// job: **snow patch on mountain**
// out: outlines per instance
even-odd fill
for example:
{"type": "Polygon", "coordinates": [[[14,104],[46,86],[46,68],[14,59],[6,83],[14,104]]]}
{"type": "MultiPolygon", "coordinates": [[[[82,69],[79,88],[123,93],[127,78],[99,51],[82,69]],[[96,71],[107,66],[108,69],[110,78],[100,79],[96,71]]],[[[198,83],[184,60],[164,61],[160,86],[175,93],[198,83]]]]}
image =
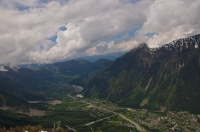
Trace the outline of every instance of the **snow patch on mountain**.
{"type": "Polygon", "coordinates": [[[178,51],[181,51],[186,48],[187,49],[195,48],[195,49],[199,48],[200,44],[200,34],[198,35],[192,36],[185,38],[175,40],[163,46],[162,47],[168,50],[172,50],[172,48],[174,48],[178,51]]]}
{"type": "Polygon", "coordinates": [[[0,66],[0,71],[8,72],[6,71],[8,71],[7,68],[6,70],[4,66],[0,66]]]}

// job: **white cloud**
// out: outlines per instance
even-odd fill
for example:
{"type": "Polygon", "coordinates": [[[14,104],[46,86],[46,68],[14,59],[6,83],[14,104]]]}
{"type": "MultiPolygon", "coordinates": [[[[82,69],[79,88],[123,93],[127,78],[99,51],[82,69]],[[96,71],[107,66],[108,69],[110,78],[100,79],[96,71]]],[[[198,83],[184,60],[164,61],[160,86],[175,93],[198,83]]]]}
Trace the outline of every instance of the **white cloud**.
{"type": "MultiPolygon", "coordinates": [[[[41,62],[41,63],[44,62],[48,63],[53,61],[57,61],[61,59],[72,58],[74,57],[71,55],[75,55],[77,50],[78,50],[86,46],[86,44],[82,38],[81,33],[80,35],[79,27],[73,24],[69,23],[66,25],[67,29],[68,30],[63,31],[59,31],[57,34],[56,44],[54,45],[50,48],[48,47],[47,49],[44,45],[45,49],[45,50],[32,51],[29,55],[32,60],[34,61],[41,62]]],[[[44,43],[45,45],[45,42],[44,43]]]]}
{"type": "Polygon", "coordinates": [[[94,55],[101,55],[105,54],[118,52],[121,51],[127,51],[135,47],[136,45],[137,47],[138,42],[137,42],[134,40],[130,40],[128,41],[124,41],[120,43],[114,43],[114,41],[109,42],[111,43],[102,42],[98,44],[93,47],[90,48],[86,50],[86,54],[91,56],[94,55]]]}
{"type": "Polygon", "coordinates": [[[149,7],[149,11],[147,15],[146,20],[143,24],[142,28],[138,32],[138,34],[136,38],[137,41],[141,42],[142,40],[150,45],[155,46],[159,46],[172,41],[175,39],[181,38],[200,33],[199,31],[200,27],[199,20],[200,22],[200,16],[198,15],[200,11],[200,1],[198,0],[168,0],[170,1],[162,0],[156,0],[154,4],[153,4],[149,7]],[[150,37],[143,37],[148,33],[157,33],[152,38],[150,37]]]}
{"type": "Polygon", "coordinates": [[[164,44],[172,40],[194,34],[199,33],[200,26],[199,24],[200,18],[198,14],[200,11],[200,0],[168,0],[143,0],[139,1],[135,0],[103,0],[99,1],[95,0],[86,0],[82,1],[70,0],[69,1],[63,0],[47,0],[47,2],[41,2],[41,0],[0,0],[0,24],[0,63],[12,63],[13,65],[21,63],[32,63],[30,62],[48,63],[71,58],[79,57],[85,55],[90,55],[105,54],[114,52],[125,51],[132,49],[136,45],[142,42],[148,42],[152,47],[164,44]],[[137,32],[136,36],[126,34],[127,32],[140,28],[137,32]],[[57,35],[56,41],[52,42],[46,38],[57,35]],[[64,31],[59,30],[59,28],[64,26],[68,29],[64,31]],[[157,33],[150,37],[145,35],[149,33],[157,33]]]}

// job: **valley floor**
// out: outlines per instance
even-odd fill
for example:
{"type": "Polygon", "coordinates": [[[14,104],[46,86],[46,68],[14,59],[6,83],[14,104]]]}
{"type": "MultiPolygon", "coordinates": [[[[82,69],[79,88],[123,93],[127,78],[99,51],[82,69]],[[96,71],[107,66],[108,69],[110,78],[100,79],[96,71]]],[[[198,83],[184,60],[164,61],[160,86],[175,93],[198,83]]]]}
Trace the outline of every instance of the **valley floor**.
{"type": "MultiPolygon", "coordinates": [[[[174,112],[170,111],[163,113],[164,112],[151,111],[144,109],[140,109],[124,108],[117,105],[104,100],[94,99],[94,100],[69,96],[61,100],[52,101],[48,104],[45,116],[39,117],[23,117],[24,120],[28,119],[31,123],[23,125],[34,125],[34,123],[37,125],[41,125],[48,130],[52,131],[54,127],[56,129],[61,129],[66,132],[66,131],[87,132],[113,132],[111,131],[120,132],[138,132],[136,131],[143,132],[159,132],[185,131],[189,132],[196,131],[200,131],[200,115],[196,115],[185,112],[174,112]]],[[[21,121],[21,114],[20,117],[15,117],[21,121]]],[[[1,115],[0,120],[3,120],[1,115]]],[[[12,115],[13,117],[16,115],[12,115]]]]}
{"type": "Polygon", "coordinates": [[[99,131],[101,127],[106,127],[103,125],[107,124],[107,126],[112,125],[117,128],[119,126],[126,128],[127,130],[134,131],[153,131],[151,132],[160,131],[188,131],[186,132],[193,131],[200,131],[200,115],[191,114],[187,112],[184,111],[180,112],[174,112],[170,111],[163,113],[164,112],[153,111],[149,111],[145,109],[140,109],[122,108],[114,104],[101,100],[95,99],[97,100],[89,100],[73,98],[76,100],[84,103],[88,105],[88,107],[98,109],[101,111],[108,112],[111,114],[106,118],[105,118],[88,123],[85,125],[90,127],[93,132],[94,130],[99,131]]]}

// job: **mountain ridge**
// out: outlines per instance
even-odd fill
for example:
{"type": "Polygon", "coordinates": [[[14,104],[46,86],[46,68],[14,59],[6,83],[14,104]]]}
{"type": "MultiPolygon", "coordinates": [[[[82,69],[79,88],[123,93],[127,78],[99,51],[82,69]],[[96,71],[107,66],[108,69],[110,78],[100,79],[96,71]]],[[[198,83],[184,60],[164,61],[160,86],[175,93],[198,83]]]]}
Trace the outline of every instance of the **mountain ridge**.
{"type": "Polygon", "coordinates": [[[86,74],[93,71],[98,70],[110,63],[112,61],[105,59],[100,59],[94,62],[90,62],[86,60],[80,59],[82,58],[78,58],[73,60],[63,62],[59,62],[52,64],[50,64],[43,66],[43,68],[53,72],[56,73],[60,73],[66,75],[71,75],[71,76],[75,75],[79,75],[86,74]]]}
{"type": "Polygon", "coordinates": [[[44,101],[48,99],[49,98],[62,98],[66,93],[70,93],[73,91],[78,91],[76,90],[72,90],[76,88],[71,86],[67,83],[71,80],[78,77],[89,73],[90,72],[98,70],[103,66],[108,65],[111,61],[104,59],[94,62],[95,63],[90,62],[80,59],[76,59],[74,60],[46,65],[42,65],[39,67],[35,68],[27,67],[29,68],[24,67],[20,67],[13,69],[11,67],[7,66],[0,66],[0,106],[3,106],[3,101],[5,101],[7,107],[17,107],[17,105],[21,104],[28,107],[32,106],[26,101],[36,101],[34,100],[40,101],[44,101]],[[69,70],[73,71],[71,73],[67,72],[69,70]]]}
{"type": "Polygon", "coordinates": [[[107,67],[102,70],[91,80],[86,88],[83,92],[86,97],[90,97],[107,99],[111,101],[115,102],[121,105],[134,107],[139,108],[141,103],[145,98],[149,102],[142,106],[147,108],[158,109],[162,107],[172,110],[187,110],[191,112],[200,112],[197,108],[200,108],[200,105],[196,102],[200,101],[200,100],[196,94],[200,95],[199,86],[200,88],[200,77],[199,79],[200,71],[200,48],[199,50],[200,42],[200,34],[186,38],[182,38],[160,47],[155,49],[151,49],[144,43],[135,48],[126,54],[118,58],[112,63],[107,67]],[[194,94],[190,87],[198,93],[194,94]],[[187,80],[187,76],[193,78],[187,80]],[[185,104],[179,103],[185,100],[185,104]],[[195,105],[190,105],[192,103],[195,105]]]}

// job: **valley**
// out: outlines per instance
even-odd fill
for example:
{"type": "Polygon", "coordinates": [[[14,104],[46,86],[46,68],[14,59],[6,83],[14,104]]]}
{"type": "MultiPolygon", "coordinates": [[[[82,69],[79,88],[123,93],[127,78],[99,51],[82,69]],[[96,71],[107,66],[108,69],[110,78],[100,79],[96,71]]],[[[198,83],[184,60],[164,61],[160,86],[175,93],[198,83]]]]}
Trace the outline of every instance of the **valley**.
{"type": "Polygon", "coordinates": [[[91,100],[79,99],[73,98],[78,101],[78,100],[86,104],[91,108],[100,109],[98,110],[109,112],[111,115],[108,117],[95,121],[94,121],[85,125],[90,126],[91,129],[93,125],[94,127],[93,129],[97,130],[97,126],[99,130],[101,126],[95,125],[96,123],[98,124],[102,123],[101,125],[105,124],[106,121],[108,123],[115,124],[117,128],[117,126],[121,126],[125,127],[131,131],[153,131],[151,132],[158,131],[199,131],[200,129],[200,115],[191,114],[187,112],[183,111],[180,112],[170,111],[163,112],[159,111],[153,111],[145,109],[135,109],[131,108],[119,107],[118,105],[108,102],[104,100],[100,100],[96,99],[95,101],[91,100]]]}
{"type": "Polygon", "coordinates": [[[84,132],[94,132],[105,131],[128,132],[133,131],[144,132],[169,131],[167,132],[178,131],[186,131],[190,132],[195,131],[200,131],[200,115],[193,114],[183,111],[180,112],[170,111],[163,112],[159,111],[153,111],[145,109],[137,109],[121,107],[116,104],[110,102],[106,100],[95,99],[93,100],[85,98],[79,98],[75,96],[69,96],[63,99],[55,102],[63,102],[56,104],[48,104],[45,115],[38,117],[32,117],[30,118],[26,116],[24,119],[23,115],[17,119],[22,122],[28,118],[32,122],[36,122],[42,125],[43,129],[47,130],[52,131],[54,127],[53,126],[54,122],[56,125],[56,129],[65,132],[69,131],[79,132],[77,131],[84,132]],[[57,125],[59,121],[59,126],[57,125]]]}
{"type": "Polygon", "coordinates": [[[127,53],[113,61],[102,59],[92,62],[87,61],[79,58],[70,61],[60,62],[28,68],[24,67],[13,69],[8,66],[1,66],[0,73],[0,132],[14,131],[19,132],[26,130],[32,132],[37,132],[43,130],[55,132],[108,132],[112,131],[117,132],[151,132],[196,131],[200,131],[200,97],[200,76],[200,44],[200,35],[196,35],[190,37],[177,40],[156,49],[149,48],[147,44],[143,43],[139,45],[127,53]]]}
{"type": "Polygon", "coordinates": [[[200,132],[200,18],[200,0],[0,0],[0,121],[0,132],[200,132]]]}

